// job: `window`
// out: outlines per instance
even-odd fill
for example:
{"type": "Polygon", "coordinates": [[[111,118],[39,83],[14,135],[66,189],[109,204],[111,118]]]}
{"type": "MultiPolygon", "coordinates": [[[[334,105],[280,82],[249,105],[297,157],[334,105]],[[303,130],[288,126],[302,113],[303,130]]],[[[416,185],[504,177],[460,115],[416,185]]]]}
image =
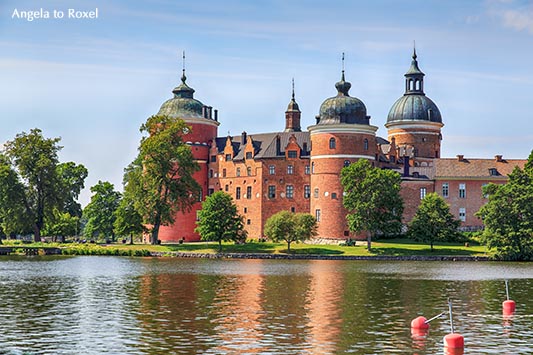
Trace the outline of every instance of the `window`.
{"type": "Polygon", "coordinates": [[[239,177],[241,176],[241,170],[242,169],[238,168],[236,170],[236,176],[239,177]]]}
{"type": "Polygon", "coordinates": [[[368,139],[364,139],[364,149],[366,152],[369,148],[369,144],[368,139]]]}
{"type": "Polygon", "coordinates": [[[214,175],[213,169],[210,169],[209,172],[209,178],[213,178],[213,173],[214,175]]]}
{"type": "Polygon", "coordinates": [[[247,167],[247,176],[251,176],[252,174],[252,168],[251,167],[247,167]]]}
{"type": "Polygon", "coordinates": [[[210,158],[210,161],[214,163],[216,162],[216,155],[212,155],[210,158]]]}
{"type": "Polygon", "coordinates": [[[247,199],[251,199],[252,197],[252,188],[253,187],[249,186],[248,185],[246,193],[246,197],[247,199]]]}
{"type": "Polygon", "coordinates": [[[287,185],[286,188],[286,197],[289,198],[293,198],[294,196],[294,186],[292,185],[287,185]]]}
{"type": "Polygon", "coordinates": [[[228,192],[229,190],[229,185],[225,185],[225,192],[228,192]]]}
{"type": "Polygon", "coordinates": [[[318,198],[319,196],[319,188],[315,188],[314,191],[314,198],[318,198]]]}
{"type": "Polygon", "coordinates": [[[201,189],[198,191],[197,200],[198,202],[202,202],[203,196],[203,192],[201,189]]]}
{"type": "Polygon", "coordinates": [[[459,184],[459,198],[465,198],[466,196],[466,185],[464,183],[460,183],[462,184],[459,184]]]}
{"type": "Polygon", "coordinates": [[[499,175],[497,169],[495,168],[489,168],[489,175],[491,176],[495,176],[499,175]]]}
{"type": "Polygon", "coordinates": [[[315,164],[316,163],[312,162],[311,167],[311,173],[315,173],[315,164]]]}
{"type": "Polygon", "coordinates": [[[246,152],[246,159],[252,159],[252,152],[246,152]]]}
{"type": "Polygon", "coordinates": [[[231,154],[226,154],[225,157],[226,162],[227,161],[231,161],[232,157],[231,154]]]}
{"type": "Polygon", "coordinates": [[[459,208],[459,220],[462,220],[460,221],[465,222],[466,220],[466,209],[464,208],[459,208]]]}
{"type": "Polygon", "coordinates": [[[305,174],[308,175],[310,174],[310,167],[311,166],[307,165],[305,167],[305,174]]]}
{"type": "Polygon", "coordinates": [[[241,187],[236,187],[236,198],[237,200],[241,198],[241,187]]]}
{"type": "Polygon", "coordinates": [[[294,213],[295,213],[295,207],[291,207],[291,212],[294,213]]]}
{"type": "Polygon", "coordinates": [[[337,199],[337,193],[331,193],[331,198],[333,199],[337,199]]]}
{"type": "Polygon", "coordinates": [[[269,173],[270,175],[274,175],[275,173],[275,167],[274,165],[270,165],[269,168],[269,173]]]}
{"type": "Polygon", "coordinates": [[[304,197],[305,199],[309,199],[310,197],[310,185],[305,185],[304,188],[304,197]]]}
{"type": "Polygon", "coordinates": [[[449,196],[449,184],[447,183],[443,183],[442,186],[442,195],[445,199],[446,198],[449,196]]]}
{"type": "Polygon", "coordinates": [[[243,207],[245,208],[243,209],[244,213],[247,213],[247,207],[243,207]]]}
{"type": "Polygon", "coordinates": [[[425,187],[421,187],[423,188],[420,188],[420,198],[421,200],[425,198],[427,193],[427,189],[425,187]]]}
{"type": "Polygon", "coordinates": [[[330,138],[329,143],[329,148],[331,149],[335,149],[336,147],[336,143],[335,138],[330,138]]]}
{"type": "Polygon", "coordinates": [[[294,169],[293,165],[288,165],[287,168],[287,174],[291,174],[289,175],[293,174],[294,169]]]}
{"type": "Polygon", "coordinates": [[[208,194],[209,196],[213,194],[214,193],[214,189],[212,188],[208,188],[208,194]]]}
{"type": "Polygon", "coordinates": [[[226,169],[223,169],[222,176],[225,178],[227,174],[227,173],[226,169]]]}
{"type": "Polygon", "coordinates": [[[344,167],[346,167],[350,165],[350,161],[349,160],[345,160],[343,164],[344,167]]]}
{"type": "Polygon", "coordinates": [[[288,158],[297,158],[297,151],[293,150],[289,150],[288,153],[288,158]]]}
{"type": "Polygon", "coordinates": [[[276,189],[274,185],[269,185],[268,188],[268,198],[275,198],[276,196],[276,189]]]}
{"type": "Polygon", "coordinates": [[[246,223],[248,224],[246,225],[250,225],[251,224],[251,220],[249,219],[248,218],[246,223]]]}
{"type": "Polygon", "coordinates": [[[321,220],[321,211],[320,209],[316,209],[315,212],[315,217],[317,222],[320,222],[321,220]]]}

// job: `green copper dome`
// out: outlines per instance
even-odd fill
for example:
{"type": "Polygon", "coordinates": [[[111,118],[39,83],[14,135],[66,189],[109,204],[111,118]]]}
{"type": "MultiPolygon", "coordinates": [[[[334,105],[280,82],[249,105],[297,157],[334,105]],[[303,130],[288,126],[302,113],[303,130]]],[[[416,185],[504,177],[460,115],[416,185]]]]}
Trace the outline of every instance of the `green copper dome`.
{"type": "Polygon", "coordinates": [[[203,118],[202,114],[204,105],[193,97],[195,90],[190,87],[186,84],[186,77],[184,72],[181,78],[182,83],[172,91],[174,93],[174,97],[163,103],[157,115],[167,115],[171,117],[182,118],[203,118]]]}
{"type": "Polygon", "coordinates": [[[440,111],[435,103],[425,95],[423,87],[424,85],[424,73],[419,69],[417,59],[416,51],[414,49],[413,53],[411,65],[408,71],[405,75],[406,80],[405,87],[405,94],[397,100],[390,109],[387,119],[387,123],[410,121],[422,121],[442,123],[442,119],[440,111]]]}
{"type": "Polygon", "coordinates": [[[341,81],[337,82],[335,86],[338,92],[336,96],[326,99],[321,105],[318,117],[317,125],[342,124],[369,124],[370,117],[367,114],[366,107],[362,101],[357,98],[349,96],[348,92],[351,87],[350,83],[345,81],[344,70],[342,72],[341,81]]]}

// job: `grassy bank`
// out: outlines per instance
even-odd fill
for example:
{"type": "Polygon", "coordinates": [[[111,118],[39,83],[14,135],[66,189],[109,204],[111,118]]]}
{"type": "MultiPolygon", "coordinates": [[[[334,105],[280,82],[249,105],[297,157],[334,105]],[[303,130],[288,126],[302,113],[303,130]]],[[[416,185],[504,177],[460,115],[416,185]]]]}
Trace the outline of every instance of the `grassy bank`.
{"type": "MultiPolygon", "coordinates": [[[[486,252],[486,247],[477,245],[467,247],[463,244],[453,243],[435,243],[433,252],[430,251],[429,245],[417,243],[407,239],[393,239],[382,241],[376,241],[372,243],[372,251],[368,252],[364,243],[353,246],[298,244],[291,244],[291,254],[306,255],[370,256],[492,256],[486,252]]],[[[98,244],[50,243],[13,244],[8,241],[4,241],[3,247],[15,246],[20,247],[24,246],[31,247],[60,247],[65,255],[108,255],[131,256],[149,256],[151,252],[155,252],[172,255],[176,252],[209,254],[218,252],[218,243],[210,242],[204,242],[177,244],[152,245],[146,244],[112,244],[102,245],[98,244]]],[[[252,241],[244,244],[223,243],[222,253],[241,253],[288,254],[287,245],[283,243],[259,242],[252,241]]]]}

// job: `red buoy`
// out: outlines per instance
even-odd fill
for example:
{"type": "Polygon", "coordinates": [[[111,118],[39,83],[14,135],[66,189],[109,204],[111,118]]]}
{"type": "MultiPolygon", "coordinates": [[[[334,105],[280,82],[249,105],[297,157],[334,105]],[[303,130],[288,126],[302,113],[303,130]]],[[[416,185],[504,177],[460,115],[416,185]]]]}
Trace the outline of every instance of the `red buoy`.
{"type": "Polygon", "coordinates": [[[443,340],[444,342],[444,346],[448,348],[455,349],[460,349],[464,348],[464,337],[461,335],[457,333],[453,333],[446,335],[443,340]]]}
{"type": "Polygon", "coordinates": [[[412,320],[411,324],[411,328],[414,329],[428,329],[430,324],[426,323],[427,319],[425,317],[421,316],[418,317],[412,320]]]}
{"type": "Polygon", "coordinates": [[[516,306],[516,305],[515,301],[511,300],[505,300],[502,304],[503,311],[503,315],[507,316],[511,315],[515,312],[516,306]]]}
{"type": "Polygon", "coordinates": [[[445,348],[445,350],[444,354],[447,355],[464,355],[464,349],[462,348],[445,348]]]}

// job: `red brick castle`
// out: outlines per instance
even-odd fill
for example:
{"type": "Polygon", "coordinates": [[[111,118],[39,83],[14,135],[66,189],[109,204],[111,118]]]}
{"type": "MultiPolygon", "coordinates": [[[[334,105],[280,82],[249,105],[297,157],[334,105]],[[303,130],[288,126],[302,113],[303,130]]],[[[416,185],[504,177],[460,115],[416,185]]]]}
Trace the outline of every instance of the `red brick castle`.
{"type": "MultiPolygon", "coordinates": [[[[312,213],[318,220],[318,238],[345,239],[353,236],[348,230],[342,203],[343,193],[339,175],[342,168],[360,159],[368,159],[375,166],[397,170],[402,176],[402,196],[405,202],[404,221],[408,222],[413,216],[421,200],[427,193],[436,192],[447,200],[453,213],[461,220],[463,229],[480,229],[483,222],[473,214],[486,202],[481,187],[489,182],[504,183],[515,166],[523,167],[526,160],[506,160],[498,155],[493,159],[469,159],[462,156],[452,159],[440,159],[442,117],[437,105],[424,93],[424,74],[419,68],[415,51],[413,53],[411,65],[405,76],[405,93],[392,105],[385,126],[388,131],[387,140],[376,135],[378,127],[372,125],[363,101],[349,95],[351,84],[345,80],[345,73],[342,69],[341,80],[334,85],[338,94],[322,102],[315,124],[301,131],[301,113],[295,99],[294,90],[285,114],[285,130],[277,132],[218,137],[218,112],[194,98],[194,91],[187,83],[184,69],[180,85],[173,90],[174,97],[164,102],[158,114],[181,118],[191,126],[192,131],[184,137],[201,169],[195,176],[203,190],[201,200],[215,191],[222,190],[231,195],[244,219],[249,238],[262,238],[265,222],[273,214],[281,210],[312,213]]],[[[200,200],[189,213],[178,213],[173,226],[161,227],[159,238],[164,242],[197,241],[201,238],[195,232],[197,211],[201,209],[200,200]]]]}

